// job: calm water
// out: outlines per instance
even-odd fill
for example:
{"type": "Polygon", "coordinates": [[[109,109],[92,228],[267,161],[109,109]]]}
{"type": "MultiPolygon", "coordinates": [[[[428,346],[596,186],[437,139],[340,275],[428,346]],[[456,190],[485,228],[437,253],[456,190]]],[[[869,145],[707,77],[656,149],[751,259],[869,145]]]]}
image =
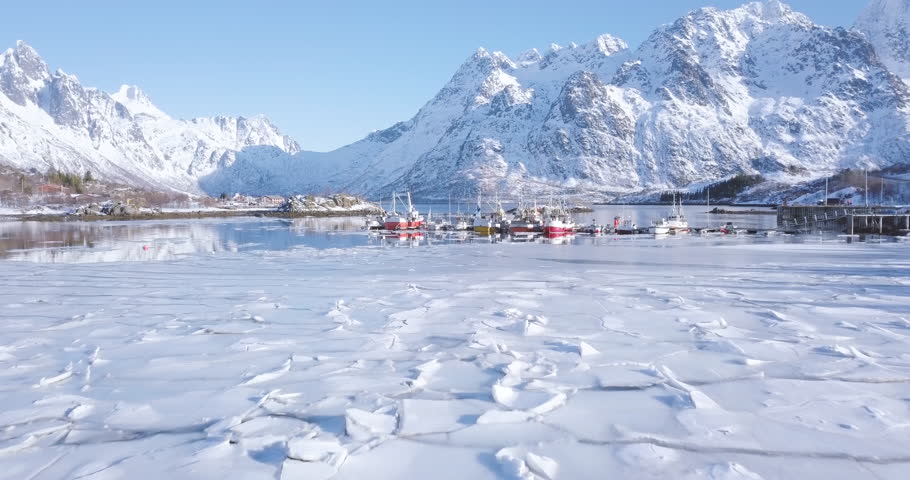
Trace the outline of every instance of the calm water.
{"type": "MultiPolygon", "coordinates": [[[[0,221],[0,258],[44,262],[94,262],[174,259],[184,255],[216,252],[273,251],[304,247],[319,248],[340,248],[371,246],[388,248],[447,245],[461,243],[488,243],[512,240],[499,238],[478,237],[462,232],[454,232],[440,235],[426,234],[419,236],[384,236],[364,231],[362,217],[284,219],[239,217],[182,220],[103,222],[36,222],[0,221]]],[[[594,219],[598,224],[611,224],[614,215],[630,215],[639,225],[646,226],[653,219],[668,214],[667,206],[595,206],[595,212],[575,215],[577,223],[588,224],[594,219]]],[[[686,206],[684,210],[692,227],[718,226],[730,220],[742,228],[774,228],[776,219],[774,215],[707,215],[704,207],[686,206]]],[[[619,238],[579,236],[569,239],[561,239],[551,243],[583,244],[588,243],[606,244],[619,238]]],[[[423,213],[431,208],[440,215],[448,211],[447,205],[419,206],[423,213]]]]}

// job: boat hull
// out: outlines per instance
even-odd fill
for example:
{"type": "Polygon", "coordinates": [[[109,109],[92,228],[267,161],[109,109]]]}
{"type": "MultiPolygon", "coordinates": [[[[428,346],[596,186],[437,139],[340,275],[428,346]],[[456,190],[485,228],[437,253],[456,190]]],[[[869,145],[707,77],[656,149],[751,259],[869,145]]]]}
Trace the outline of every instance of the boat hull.
{"type": "Polygon", "coordinates": [[[510,226],[509,231],[512,234],[530,234],[535,233],[538,231],[536,226],[530,225],[524,224],[526,225],[514,225],[510,226]]]}
{"type": "Polygon", "coordinates": [[[418,229],[422,227],[422,221],[385,221],[382,227],[386,230],[394,231],[399,230],[411,230],[418,229]]]}
{"type": "Polygon", "coordinates": [[[544,234],[548,236],[561,236],[570,235],[574,234],[574,229],[570,227],[566,226],[544,226],[544,234]]]}
{"type": "Polygon", "coordinates": [[[492,235],[497,233],[498,229],[493,226],[473,226],[473,230],[476,234],[483,235],[492,235]]]}

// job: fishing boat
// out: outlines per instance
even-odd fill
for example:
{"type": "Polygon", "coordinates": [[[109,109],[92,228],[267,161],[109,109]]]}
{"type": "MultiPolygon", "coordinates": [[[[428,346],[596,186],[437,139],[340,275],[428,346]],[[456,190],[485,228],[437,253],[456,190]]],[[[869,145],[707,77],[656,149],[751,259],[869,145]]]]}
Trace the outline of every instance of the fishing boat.
{"type": "Polygon", "coordinates": [[[617,234],[624,235],[637,234],[639,231],[637,224],[636,224],[629,215],[625,217],[614,217],[615,231],[617,234]]]}
{"type": "Polygon", "coordinates": [[[734,235],[740,233],[740,231],[736,225],[732,222],[725,222],[727,223],[718,230],[725,235],[734,235]]]}
{"type": "Polygon", "coordinates": [[[513,218],[509,224],[509,233],[513,235],[531,235],[542,231],[542,221],[539,208],[527,208],[519,209],[517,218],[513,218]]]}
{"type": "Polygon", "coordinates": [[[547,207],[544,217],[543,226],[543,232],[546,237],[572,235],[575,233],[575,225],[563,209],[556,207],[547,207]]]}
{"type": "Polygon", "coordinates": [[[669,223],[666,219],[662,218],[652,222],[652,224],[649,228],[649,233],[657,235],[665,235],[669,233],[671,228],[669,223]]]}
{"type": "Polygon", "coordinates": [[[383,219],[380,215],[376,217],[365,217],[365,224],[364,228],[368,230],[379,230],[383,228],[383,219]]]}
{"type": "Polygon", "coordinates": [[[442,231],[451,230],[452,226],[450,222],[445,218],[432,218],[432,210],[430,210],[427,215],[425,223],[427,231],[442,231]]]}
{"type": "Polygon", "coordinates": [[[675,192],[673,198],[673,210],[666,220],[669,228],[669,232],[674,234],[687,233],[690,231],[689,225],[687,219],[683,213],[681,207],[682,203],[681,199],[677,204],[675,192]]]}
{"type": "Polygon", "coordinates": [[[605,227],[596,223],[596,219],[592,219],[592,223],[586,226],[579,228],[578,232],[593,235],[599,235],[605,231],[605,227]]]}
{"type": "Polygon", "coordinates": [[[419,229],[424,225],[424,219],[414,207],[411,201],[410,193],[407,193],[407,210],[405,214],[400,214],[396,212],[396,203],[397,194],[393,194],[393,208],[391,213],[383,219],[383,228],[389,231],[419,229]]]}
{"type": "Polygon", "coordinates": [[[496,233],[492,216],[483,215],[480,196],[478,196],[477,208],[471,222],[471,229],[475,234],[482,235],[491,235],[496,233]]]}
{"type": "Polygon", "coordinates": [[[501,227],[505,220],[505,213],[501,205],[498,201],[496,207],[492,213],[487,215],[482,214],[481,199],[480,194],[478,197],[477,209],[472,219],[472,229],[475,234],[487,236],[497,234],[501,232],[501,227]]]}
{"type": "Polygon", "coordinates": [[[453,225],[453,229],[456,231],[465,231],[470,230],[470,226],[468,222],[463,218],[459,218],[459,219],[455,221],[453,225]]]}

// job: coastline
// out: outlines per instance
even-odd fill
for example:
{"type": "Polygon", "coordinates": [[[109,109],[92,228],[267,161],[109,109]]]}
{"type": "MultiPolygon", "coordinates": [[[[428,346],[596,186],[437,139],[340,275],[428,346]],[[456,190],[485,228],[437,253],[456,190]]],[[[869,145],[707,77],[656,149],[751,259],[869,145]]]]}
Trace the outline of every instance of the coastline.
{"type": "Polygon", "coordinates": [[[77,221],[90,221],[94,222],[105,221],[157,220],[216,218],[239,217],[305,218],[312,217],[326,218],[331,217],[356,217],[380,214],[378,210],[324,211],[298,212],[283,212],[265,209],[267,210],[214,210],[182,211],[151,213],[141,213],[133,215],[82,215],[60,214],[28,214],[0,215],[0,220],[23,221],[58,222],[77,221]]]}

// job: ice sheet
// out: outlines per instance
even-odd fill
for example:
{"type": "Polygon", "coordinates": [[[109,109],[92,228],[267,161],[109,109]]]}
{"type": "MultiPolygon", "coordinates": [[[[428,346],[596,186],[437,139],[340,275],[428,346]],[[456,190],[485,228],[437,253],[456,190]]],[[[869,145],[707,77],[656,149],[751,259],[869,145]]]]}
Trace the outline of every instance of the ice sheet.
{"type": "Polygon", "coordinates": [[[0,479],[369,478],[537,479],[630,478],[908,478],[910,467],[910,255],[905,244],[706,244],[695,241],[643,241],[604,246],[468,245],[409,250],[356,248],[326,251],[220,252],[155,263],[39,264],[0,260],[0,465],[0,479]]]}

